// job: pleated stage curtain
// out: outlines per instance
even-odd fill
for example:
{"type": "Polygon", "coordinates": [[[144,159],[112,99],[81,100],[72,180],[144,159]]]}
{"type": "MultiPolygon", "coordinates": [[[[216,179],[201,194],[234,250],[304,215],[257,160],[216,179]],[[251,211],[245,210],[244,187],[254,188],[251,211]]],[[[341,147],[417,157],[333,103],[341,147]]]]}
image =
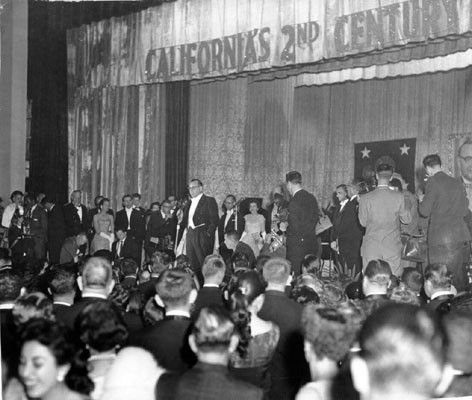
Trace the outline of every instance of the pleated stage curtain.
{"type": "Polygon", "coordinates": [[[78,188],[84,191],[84,203],[92,205],[94,197],[98,194],[110,197],[114,208],[121,208],[121,198],[123,194],[138,192],[143,195],[143,204],[149,206],[150,202],[163,198],[165,194],[165,128],[166,114],[165,85],[152,85],[134,86],[118,88],[106,88],[93,91],[83,91],[73,100],[75,104],[71,109],[75,112],[69,114],[69,164],[70,190],[78,188]]]}

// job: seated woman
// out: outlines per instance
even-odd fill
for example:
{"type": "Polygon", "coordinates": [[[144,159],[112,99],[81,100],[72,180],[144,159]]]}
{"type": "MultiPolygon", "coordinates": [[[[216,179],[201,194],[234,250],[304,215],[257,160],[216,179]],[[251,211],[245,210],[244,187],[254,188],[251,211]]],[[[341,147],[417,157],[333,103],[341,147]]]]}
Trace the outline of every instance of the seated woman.
{"type": "Polygon", "coordinates": [[[78,333],[82,342],[85,344],[90,354],[88,361],[89,378],[94,382],[94,389],[90,397],[94,400],[100,398],[102,394],[104,378],[110,368],[116,359],[116,354],[120,348],[124,345],[128,336],[128,332],[122,316],[119,310],[111,302],[104,300],[99,300],[87,305],[78,316],[77,321],[78,333]]]}
{"type": "Polygon", "coordinates": [[[331,398],[331,385],[334,378],[338,372],[339,363],[344,360],[348,354],[355,337],[350,323],[341,312],[335,309],[313,304],[305,306],[302,316],[302,324],[304,332],[305,342],[305,356],[309,364],[312,381],[301,388],[297,395],[296,400],[327,400],[331,398]]]}
{"type": "Polygon", "coordinates": [[[26,325],[20,336],[21,352],[19,368],[18,372],[28,398],[44,400],[81,400],[89,397],[85,396],[91,391],[93,384],[87,376],[86,363],[81,360],[79,352],[75,346],[75,342],[66,327],[56,322],[42,319],[32,319],[26,325]]]}
{"type": "Polygon", "coordinates": [[[91,252],[93,255],[96,251],[104,249],[107,250],[111,250],[114,239],[114,217],[107,212],[110,210],[110,200],[104,197],[99,203],[99,211],[93,218],[93,225],[95,232],[95,234],[91,244],[91,252]]]}
{"type": "Polygon", "coordinates": [[[257,315],[263,305],[264,299],[265,283],[259,273],[255,271],[248,271],[240,274],[230,296],[229,305],[232,317],[240,337],[237,351],[232,354],[230,361],[230,370],[234,376],[262,388],[267,396],[270,384],[270,377],[268,368],[280,336],[279,327],[274,323],[260,319],[257,315]]]}
{"type": "Polygon", "coordinates": [[[266,233],[265,230],[265,220],[264,216],[258,213],[259,207],[257,201],[251,201],[249,204],[249,214],[244,216],[245,222],[245,229],[241,238],[241,241],[249,245],[252,249],[254,253],[255,257],[258,257],[263,246],[266,233]]]}

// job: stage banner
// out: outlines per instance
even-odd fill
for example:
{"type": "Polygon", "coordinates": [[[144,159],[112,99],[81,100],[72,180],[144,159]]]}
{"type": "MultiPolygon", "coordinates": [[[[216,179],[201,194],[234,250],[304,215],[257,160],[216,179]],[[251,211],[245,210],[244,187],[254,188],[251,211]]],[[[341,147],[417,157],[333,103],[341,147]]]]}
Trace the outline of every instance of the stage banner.
{"type": "Polygon", "coordinates": [[[408,189],[413,192],[415,191],[415,168],[416,140],[414,137],[409,139],[402,139],[372,142],[358,143],[354,145],[355,157],[354,155],[355,165],[355,178],[364,180],[372,187],[375,183],[375,171],[378,164],[386,163],[393,164],[395,172],[399,173],[405,180],[408,184],[408,189]]]}
{"type": "Polygon", "coordinates": [[[463,34],[471,30],[472,13],[471,0],[236,0],[178,0],[125,16],[86,25],[68,32],[68,65],[70,84],[74,87],[126,86],[160,82],[209,78],[239,73],[260,71],[345,57],[409,45],[417,45],[434,39],[463,34]]]}

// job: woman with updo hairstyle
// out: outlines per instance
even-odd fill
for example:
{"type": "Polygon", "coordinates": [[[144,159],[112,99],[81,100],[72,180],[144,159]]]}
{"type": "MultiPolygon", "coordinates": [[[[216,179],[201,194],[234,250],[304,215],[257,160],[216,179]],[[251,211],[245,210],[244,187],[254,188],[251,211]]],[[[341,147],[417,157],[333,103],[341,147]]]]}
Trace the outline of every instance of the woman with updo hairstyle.
{"type": "Polygon", "coordinates": [[[258,257],[263,246],[266,234],[265,227],[265,219],[263,215],[259,214],[259,203],[255,200],[251,200],[249,203],[249,213],[244,216],[245,224],[245,229],[241,237],[241,241],[249,245],[254,253],[255,257],[258,257]]]}
{"type": "Polygon", "coordinates": [[[43,319],[32,319],[25,326],[20,335],[21,353],[18,374],[24,386],[28,398],[44,400],[80,400],[87,399],[89,394],[93,387],[93,383],[87,375],[86,361],[82,352],[78,348],[74,339],[67,327],[57,322],[43,319]]]}
{"type": "Polygon", "coordinates": [[[46,295],[41,292],[33,292],[17,299],[12,310],[13,319],[16,327],[19,331],[30,319],[44,319],[50,321],[55,321],[55,316],[53,310],[53,305],[50,299],[46,295]]]}
{"type": "Polygon", "coordinates": [[[234,376],[238,378],[262,388],[267,399],[270,384],[270,377],[268,368],[279,339],[280,334],[279,327],[270,321],[265,321],[257,316],[264,302],[264,294],[266,285],[260,274],[255,271],[248,271],[239,275],[238,279],[230,293],[229,304],[230,312],[240,338],[237,351],[232,354],[230,362],[230,370],[234,376]]]}
{"type": "Polygon", "coordinates": [[[95,231],[95,234],[91,244],[91,254],[93,254],[99,250],[111,250],[114,239],[114,217],[108,213],[110,209],[110,200],[107,198],[103,198],[99,203],[98,207],[99,211],[93,218],[93,227],[95,231]]]}
{"type": "Polygon", "coordinates": [[[336,309],[318,305],[310,304],[305,307],[302,316],[302,326],[305,340],[304,345],[305,357],[310,367],[312,381],[301,388],[296,397],[296,400],[327,400],[331,399],[331,387],[333,380],[337,374],[342,363],[348,354],[355,337],[354,330],[350,323],[348,318],[336,309]]]}
{"type": "Polygon", "coordinates": [[[106,300],[99,300],[89,304],[82,310],[77,319],[76,324],[81,342],[85,344],[89,354],[88,362],[89,377],[94,383],[94,390],[91,394],[92,400],[99,399],[102,393],[104,380],[105,376],[115,360],[117,352],[124,346],[128,337],[128,331],[120,310],[112,303],[106,300]]]}

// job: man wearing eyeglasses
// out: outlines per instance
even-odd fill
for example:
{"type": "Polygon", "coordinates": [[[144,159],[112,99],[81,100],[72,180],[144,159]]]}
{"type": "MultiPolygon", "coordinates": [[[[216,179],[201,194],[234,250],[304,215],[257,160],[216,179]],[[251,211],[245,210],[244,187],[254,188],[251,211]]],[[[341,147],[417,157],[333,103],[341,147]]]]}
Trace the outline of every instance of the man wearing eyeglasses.
{"type": "Polygon", "coordinates": [[[183,213],[179,218],[180,232],[187,228],[186,245],[186,253],[189,258],[190,263],[201,284],[203,283],[203,278],[201,270],[205,257],[213,252],[215,240],[215,232],[219,221],[217,201],[212,197],[206,196],[203,192],[203,185],[201,181],[197,179],[192,179],[189,184],[188,188],[191,200],[185,207],[183,213]]]}
{"type": "Polygon", "coordinates": [[[466,189],[467,195],[469,202],[469,209],[472,210],[472,138],[468,138],[459,148],[458,153],[458,161],[459,169],[461,176],[463,182],[466,189]]]}

